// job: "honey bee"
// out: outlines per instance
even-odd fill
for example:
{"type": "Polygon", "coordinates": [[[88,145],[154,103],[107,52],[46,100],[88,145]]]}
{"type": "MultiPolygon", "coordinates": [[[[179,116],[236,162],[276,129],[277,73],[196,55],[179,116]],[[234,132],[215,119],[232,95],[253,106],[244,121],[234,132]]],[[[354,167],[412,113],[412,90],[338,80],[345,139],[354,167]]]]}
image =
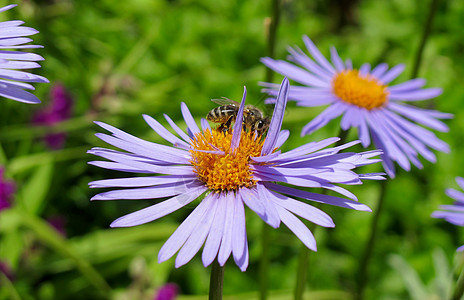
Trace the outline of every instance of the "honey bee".
{"type": "MultiPolygon", "coordinates": [[[[222,106],[220,106],[213,109],[207,114],[206,119],[215,123],[220,123],[218,130],[225,132],[229,131],[231,124],[235,121],[240,105],[238,102],[227,98],[223,98],[219,99],[212,99],[212,101],[222,106]]],[[[259,135],[263,135],[268,128],[269,128],[270,122],[269,118],[265,117],[261,110],[251,105],[245,105],[243,113],[243,120],[242,118],[243,129],[247,131],[256,131],[259,135]]]]}

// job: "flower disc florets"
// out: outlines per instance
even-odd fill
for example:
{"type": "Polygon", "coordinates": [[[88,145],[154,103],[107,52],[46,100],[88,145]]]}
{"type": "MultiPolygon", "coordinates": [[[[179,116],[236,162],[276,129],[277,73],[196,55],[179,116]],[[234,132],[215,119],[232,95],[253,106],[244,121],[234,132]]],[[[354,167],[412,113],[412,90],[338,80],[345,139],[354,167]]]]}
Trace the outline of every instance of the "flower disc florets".
{"type": "Polygon", "coordinates": [[[204,132],[196,134],[191,143],[194,150],[190,150],[192,157],[191,162],[195,172],[200,180],[205,183],[208,188],[215,191],[234,190],[243,187],[250,187],[256,185],[250,166],[250,157],[255,157],[260,155],[264,140],[260,137],[257,137],[253,131],[242,131],[240,141],[240,146],[231,152],[231,142],[233,134],[228,132],[223,133],[222,131],[208,129],[204,132]],[[224,152],[223,154],[204,152],[207,151],[220,151],[224,152]]]}
{"type": "Polygon", "coordinates": [[[348,103],[371,110],[385,105],[388,98],[387,86],[381,84],[378,80],[371,76],[367,75],[360,75],[358,70],[351,70],[338,73],[334,78],[332,83],[333,91],[339,98],[348,103]]]}

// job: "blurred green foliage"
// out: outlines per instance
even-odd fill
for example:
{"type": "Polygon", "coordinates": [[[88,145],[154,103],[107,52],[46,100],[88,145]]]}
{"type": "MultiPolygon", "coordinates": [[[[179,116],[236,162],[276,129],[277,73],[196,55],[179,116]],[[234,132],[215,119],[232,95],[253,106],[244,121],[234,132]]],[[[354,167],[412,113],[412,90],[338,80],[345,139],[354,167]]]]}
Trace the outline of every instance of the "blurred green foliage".
{"type": "MultiPolygon", "coordinates": [[[[223,97],[240,99],[244,84],[248,90],[248,102],[272,113],[272,107],[265,107],[258,82],[264,80],[265,68],[258,60],[267,54],[267,19],[271,14],[271,1],[155,0],[112,1],[68,0],[18,1],[19,6],[0,15],[2,20],[20,19],[41,32],[34,37],[34,42],[46,46],[36,51],[47,59],[36,72],[47,77],[52,84],[37,84],[36,94],[44,103],[34,106],[2,99],[0,114],[0,164],[6,167],[6,175],[17,183],[14,207],[0,214],[0,260],[8,262],[14,274],[13,282],[1,277],[0,299],[152,299],[156,289],[166,282],[176,282],[180,287],[183,299],[204,299],[208,291],[209,269],[203,267],[198,255],[186,266],[174,270],[173,259],[161,264],[157,264],[157,254],[162,244],[191,210],[191,206],[155,222],[133,228],[108,229],[110,222],[119,216],[149,205],[153,201],[88,202],[94,193],[86,184],[92,180],[124,176],[87,165],[92,158],[85,150],[104,145],[93,135],[98,129],[91,121],[97,120],[109,123],[137,136],[159,142],[163,141],[143,122],[141,114],[146,113],[162,121],[162,114],[166,113],[183,127],[179,104],[184,100],[198,120],[215,106],[209,99],[223,97]],[[76,100],[73,118],[51,128],[31,126],[32,113],[48,102],[50,87],[56,82],[63,83],[76,100]],[[49,151],[40,139],[48,132],[65,131],[68,135],[65,149],[49,151]],[[55,214],[66,218],[66,237],[60,236],[46,220],[55,214]]],[[[429,216],[439,205],[453,202],[443,194],[446,187],[455,187],[454,176],[463,176],[464,120],[463,90],[464,65],[462,29],[464,25],[464,0],[440,1],[418,74],[427,79],[427,86],[444,88],[443,95],[423,105],[456,114],[449,122],[450,132],[438,136],[451,145],[452,154],[439,153],[436,165],[424,161],[425,169],[408,172],[400,171],[387,193],[385,213],[380,222],[381,229],[371,266],[371,281],[367,293],[368,299],[407,299],[425,295],[431,299],[442,299],[444,294],[422,286],[418,282],[433,282],[440,272],[439,280],[450,281],[440,286],[450,286],[453,279],[434,267],[434,260],[454,262],[455,250],[464,240],[460,229],[429,216]],[[436,248],[442,249],[444,256],[433,254],[436,248]],[[412,281],[405,280],[411,272],[416,272],[412,281]]],[[[281,20],[277,33],[276,58],[285,58],[287,45],[302,45],[301,37],[304,33],[313,39],[325,55],[334,44],[343,58],[351,58],[356,67],[365,62],[407,63],[407,68],[398,81],[409,79],[428,10],[428,1],[400,0],[303,1],[285,0],[282,5],[281,20]]],[[[350,299],[356,269],[371,221],[371,214],[330,207],[322,207],[335,219],[336,229],[317,229],[318,252],[311,254],[307,299],[350,299]]],[[[271,264],[269,275],[272,299],[291,299],[300,241],[284,227],[272,231],[271,264]]],[[[227,299],[257,299],[261,219],[247,211],[247,228],[250,247],[250,266],[244,274],[231,262],[227,264],[224,291],[227,299]]],[[[289,103],[282,128],[291,129],[291,136],[283,148],[287,150],[312,140],[338,135],[338,122],[334,122],[310,136],[300,137],[300,128],[318,114],[322,108],[302,108],[289,103]]],[[[376,181],[350,188],[362,202],[374,208],[380,187],[376,181]]],[[[363,171],[380,171],[379,165],[363,171]]],[[[283,79],[276,74],[275,83],[283,79]]]]}

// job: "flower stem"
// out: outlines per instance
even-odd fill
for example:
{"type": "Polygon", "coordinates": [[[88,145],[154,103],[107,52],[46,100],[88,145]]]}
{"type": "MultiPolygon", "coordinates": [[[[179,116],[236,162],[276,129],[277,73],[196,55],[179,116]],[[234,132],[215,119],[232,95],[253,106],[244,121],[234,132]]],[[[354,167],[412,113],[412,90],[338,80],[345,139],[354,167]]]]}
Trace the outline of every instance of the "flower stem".
{"type": "Polygon", "coordinates": [[[375,209],[371,227],[370,235],[365,247],[359,266],[357,279],[356,292],[354,299],[357,300],[362,300],[364,296],[364,290],[368,280],[368,274],[367,270],[374,247],[376,237],[378,230],[378,224],[381,214],[384,202],[388,180],[386,180],[381,182],[381,189],[376,209],[375,209]]]}
{"type": "Polygon", "coordinates": [[[415,58],[415,63],[414,61],[413,69],[411,74],[411,78],[413,78],[417,77],[418,72],[422,59],[423,50],[424,50],[426,42],[430,34],[433,20],[438,4],[438,0],[430,0],[430,8],[425,25],[424,24],[423,32],[415,58]]]}
{"type": "MultiPolygon", "coordinates": [[[[262,236],[261,242],[262,250],[259,269],[260,276],[259,281],[260,296],[260,300],[266,300],[268,292],[268,277],[269,263],[270,259],[268,250],[269,246],[269,242],[270,228],[264,224],[263,225],[261,234],[262,236]]],[[[275,47],[277,34],[277,30],[280,18],[280,0],[272,0],[271,15],[270,21],[268,24],[267,39],[268,37],[267,44],[268,44],[267,55],[272,58],[275,56],[275,47]]],[[[266,68],[265,81],[268,82],[272,82],[274,72],[271,68],[266,68]]]]}
{"type": "Polygon", "coordinates": [[[454,300],[461,300],[464,293],[464,268],[461,268],[461,272],[457,282],[451,299],[454,300]]]}
{"type": "MultiPolygon", "coordinates": [[[[294,299],[299,300],[303,299],[304,292],[306,288],[307,279],[307,275],[309,267],[309,258],[310,250],[304,245],[302,245],[300,251],[298,262],[298,267],[297,276],[294,293],[294,299]]],[[[345,143],[349,133],[349,129],[345,131],[341,129],[338,135],[340,139],[335,146],[339,146],[345,143]]],[[[311,223],[309,227],[310,231],[314,234],[317,227],[314,223],[311,223]]],[[[327,194],[328,190],[323,189],[321,193],[323,194],[327,194]]],[[[314,205],[317,207],[319,205],[314,205]]]]}
{"type": "Polygon", "coordinates": [[[224,270],[225,266],[221,267],[216,259],[213,263],[212,265],[210,281],[209,300],[222,300],[223,284],[224,274],[224,270]]]}

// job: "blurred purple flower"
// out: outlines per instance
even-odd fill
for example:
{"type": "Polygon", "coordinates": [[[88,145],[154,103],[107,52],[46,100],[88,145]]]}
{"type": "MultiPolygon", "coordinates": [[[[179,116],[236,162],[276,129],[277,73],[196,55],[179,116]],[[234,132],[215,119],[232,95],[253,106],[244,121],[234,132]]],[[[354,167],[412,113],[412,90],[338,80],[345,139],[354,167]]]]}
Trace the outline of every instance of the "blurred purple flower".
{"type": "Polygon", "coordinates": [[[60,215],[54,215],[47,218],[47,222],[54,228],[64,237],[66,237],[66,228],[65,230],[66,219],[64,216],[60,215]]]}
{"type": "MultiPolygon", "coordinates": [[[[421,169],[422,165],[418,158],[418,153],[431,162],[436,162],[436,156],[429,148],[444,152],[449,152],[449,146],[436,137],[434,133],[419,126],[413,122],[447,133],[448,128],[444,123],[438,120],[452,118],[452,114],[420,108],[404,104],[400,101],[419,101],[436,97],[442,93],[441,88],[434,88],[422,89],[426,82],[418,78],[395,85],[388,84],[402,73],[405,67],[401,64],[395,66],[389,70],[387,63],[381,63],[371,70],[370,63],[365,63],[358,69],[353,69],[351,60],[342,61],[334,47],[331,48],[331,63],[323,56],[314,44],[308,37],[304,35],[303,40],[314,60],[307,56],[301,49],[288,47],[289,54],[289,60],[303,67],[298,67],[291,63],[266,57],[261,59],[264,64],[275,71],[306,86],[290,86],[289,99],[296,101],[297,105],[311,107],[330,105],[326,109],[310,122],[302,130],[302,135],[309,134],[324,126],[330,121],[342,115],[341,122],[341,129],[346,130],[352,127],[357,128],[359,137],[364,147],[368,147],[373,139],[375,147],[383,151],[382,159],[384,168],[389,176],[393,178],[395,174],[394,160],[404,169],[410,171],[410,163],[421,169]]],[[[273,96],[277,95],[278,85],[269,83],[263,83],[264,91],[273,96]]],[[[276,99],[267,99],[266,103],[275,103],[276,99]]]]}
{"type": "MultiPolygon", "coordinates": [[[[6,50],[0,50],[0,79],[0,96],[21,102],[28,103],[40,103],[40,100],[34,95],[23,89],[34,90],[33,86],[26,82],[49,83],[47,79],[41,76],[18,70],[38,68],[41,66],[35,61],[40,61],[44,58],[34,53],[6,50]]],[[[15,21],[8,21],[0,22],[0,49],[7,49],[43,48],[37,45],[25,45],[33,40],[25,37],[39,33],[34,28],[20,26],[25,22],[17,20],[15,21]]],[[[0,9],[0,13],[17,6],[15,5],[8,5],[0,9]]]]}
{"type": "Polygon", "coordinates": [[[167,283],[158,290],[156,296],[152,299],[155,300],[175,300],[179,292],[179,288],[176,284],[172,283],[167,283]]]}
{"type": "MultiPolygon", "coordinates": [[[[70,119],[73,105],[73,99],[62,84],[55,84],[50,91],[50,96],[51,100],[49,106],[36,112],[32,120],[33,124],[44,126],[52,126],[58,123],[70,119]]],[[[52,149],[59,149],[63,147],[66,139],[66,133],[61,132],[46,135],[44,139],[47,145],[52,149]]]]}
{"type": "MultiPolygon", "coordinates": [[[[464,193],[454,189],[450,188],[446,190],[446,195],[447,195],[456,201],[451,205],[442,205],[438,207],[444,211],[437,211],[433,212],[431,216],[435,218],[442,218],[452,224],[460,226],[464,226],[464,193]]],[[[464,178],[460,177],[456,177],[456,181],[461,189],[464,189],[464,178]]],[[[464,251],[464,245],[457,249],[457,251],[464,251]]]]}
{"type": "Polygon", "coordinates": [[[11,268],[8,263],[4,262],[5,261],[0,261],[0,273],[3,273],[10,281],[14,281],[15,277],[15,276],[11,268]]]}
{"type": "Polygon", "coordinates": [[[5,180],[4,177],[4,170],[1,166],[0,169],[0,211],[1,211],[10,207],[11,205],[11,200],[12,196],[15,191],[15,184],[11,181],[5,180]]]}
{"type": "MultiPolygon", "coordinates": [[[[289,136],[289,130],[280,131],[287,100],[288,82],[286,77],[282,83],[266,138],[262,139],[252,131],[243,131],[241,122],[235,122],[231,133],[211,128],[205,119],[201,120],[201,131],[195,122],[186,105],[182,102],[181,111],[187,126],[187,134],[165,115],[167,121],[180,138],[174,135],[149,115],[144,115],[145,120],[154,131],[174,146],[172,147],[146,141],[126,133],[112,126],[99,122],[95,123],[114,135],[96,134],[102,140],[127,152],[101,148],[93,148],[88,152],[111,161],[94,161],[89,164],[118,171],[149,174],[153,176],[100,180],[89,183],[91,188],[127,188],[97,194],[91,200],[152,199],[170,197],[169,199],[119,218],[112,223],[110,227],[126,227],[139,225],[158,219],[183,207],[205,194],[200,203],[164,244],[159,253],[158,262],[166,261],[178,252],[174,266],[179,267],[191,260],[204,244],[202,258],[204,266],[210,265],[216,258],[222,267],[231,254],[241,270],[245,271],[248,265],[248,247],[245,223],[245,204],[272,227],[278,228],[282,222],[310,249],[316,251],[316,241],[309,229],[295,215],[327,228],[335,226],[329,215],[297,198],[363,211],[371,211],[366,205],[358,203],[355,195],[335,184],[362,184],[361,179],[384,179],[377,174],[357,174],[351,169],[381,161],[377,159],[368,159],[380,155],[380,150],[360,153],[338,152],[359,142],[353,142],[329,149],[322,149],[336,142],[340,138],[331,138],[318,142],[309,143],[284,153],[279,150],[289,136]],[[347,199],[300,190],[298,187],[323,188],[333,190],[351,199],[347,199]]],[[[235,119],[242,120],[246,93],[246,89],[235,119]]]]}

